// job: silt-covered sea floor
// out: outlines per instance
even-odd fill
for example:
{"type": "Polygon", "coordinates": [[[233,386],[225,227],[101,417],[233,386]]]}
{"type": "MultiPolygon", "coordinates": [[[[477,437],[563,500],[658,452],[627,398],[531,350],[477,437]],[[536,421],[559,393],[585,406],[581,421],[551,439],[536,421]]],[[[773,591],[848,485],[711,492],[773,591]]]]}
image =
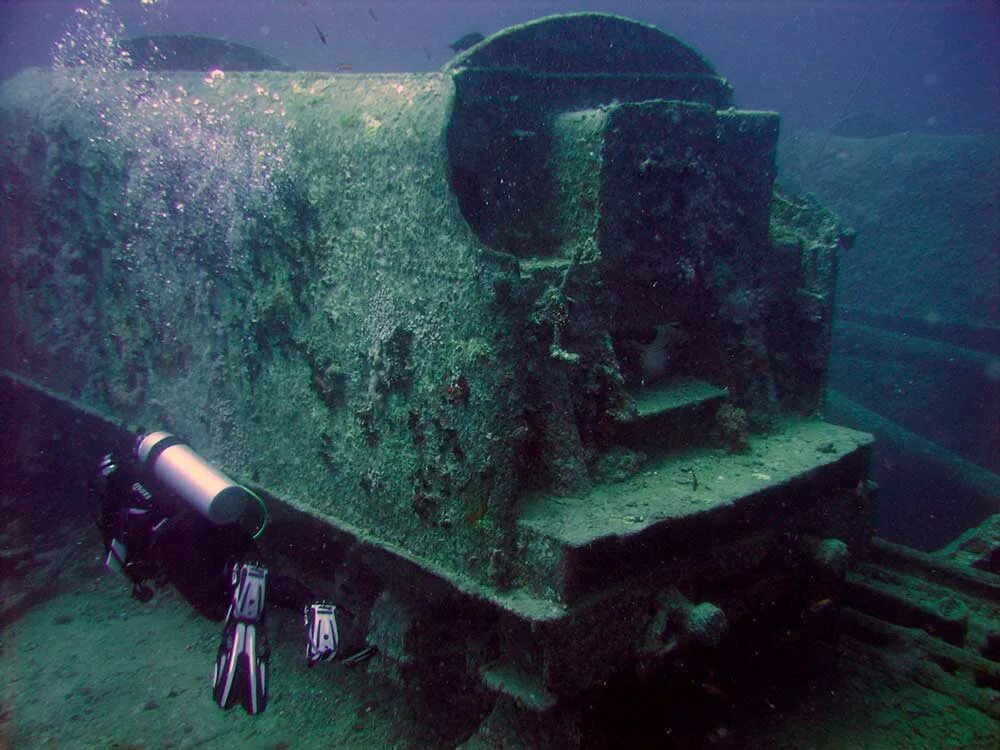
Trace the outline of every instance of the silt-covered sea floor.
{"type": "MultiPolygon", "coordinates": [[[[300,617],[273,607],[269,613],[272,648],[270,701],[266,713],[251,718],[239,706],[225,713],[213,703],[210,681],[221,625],[202,617],[170,586],[162,587],[146,605],[130,597],[128,582],[105,569],[99,535],[72,503],[7,485],[0,497],[4,521],[0,544],[0,750],[11,748],[242,748],[266,750],[324,748],[450,748],[463,744],[482,717],[456,715],[449,700],[448,684],[437,684],[430,694],[404,690],[387,680],[377,663],[351,668],[336,664],[307,668],[303,656],[303,633],[300,617]]],[[[997,748],[1000,744],[1000,729],[988,717],[946,696],[926,690],[874,659],[861,657],[837,638],[814,641],[789,632],[747,648],[744,659],[725,672],[634,683],[588,700],[582,716],[583,747],[842,749],[997,748]]],[[[467,747],[483,747],[475,737],[467,747]]]]}

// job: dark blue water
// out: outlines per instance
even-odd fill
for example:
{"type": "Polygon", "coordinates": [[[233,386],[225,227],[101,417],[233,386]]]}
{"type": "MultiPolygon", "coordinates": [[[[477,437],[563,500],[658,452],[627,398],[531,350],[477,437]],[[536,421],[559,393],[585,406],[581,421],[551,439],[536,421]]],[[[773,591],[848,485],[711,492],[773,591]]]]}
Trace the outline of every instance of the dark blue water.
{"type": "MultiPolygon", "coordinates": [[[[1000,133],[1000,5],[992,2],[809,2],[801,1],[743,2],[652,2],[637,0],[582,2],[419,0],[352,2],[326,0],[119,0],[111,3],[131,34],[198,33],[251,45],[301,69],[332,70],[340,66],[359,72],[431,70],[443,64],[451,55],[448,45],[469,31],[491,34],[505,27],[553,13],[592,10],[618,13],[657,25],[695,47],[733,82],[739,107],[780,110],[787,130],[825,130],[849,115],[873,115],[902,129],[946,133],[1000,133]]],[[[80,0],[4,0],[0,5],[0,78],[29,65],[48,65],[53,44],[73,18],[80,0]]]]}

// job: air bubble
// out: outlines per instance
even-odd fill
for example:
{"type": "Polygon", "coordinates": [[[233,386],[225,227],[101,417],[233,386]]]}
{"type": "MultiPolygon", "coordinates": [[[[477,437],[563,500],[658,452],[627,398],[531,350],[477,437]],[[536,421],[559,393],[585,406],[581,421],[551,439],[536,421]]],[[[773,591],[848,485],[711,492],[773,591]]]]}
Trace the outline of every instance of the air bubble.
{"type": "MultiPolygon", "coordinates": [[[[247,122],[253,114],[206,91],[212,101],[182,85],[172,84],[168,76],[131,68],[131,60],[114,42],[126,32],[109,7],[94,3],[77,17],[77,25],[55,45],[53,65],[58,86],[73,100],[83,116],[93,118],[93,129],[102,135],[89,141],[125,174],[121,206],[116,206],[123,227],[132,227],[131,236],[111,252],[137,294],[151,307],[150,313],[167,315],[185,307],[193,285],[184,281],[194,273],[235,273],[247,266],[248,211],[267,212],[289,161],[272,125],[280,121],[273,111],[267,122],[247,122]]],[[[225,78],[223,70],[211,70],[202,83],[216,89],[225,78]]]]}

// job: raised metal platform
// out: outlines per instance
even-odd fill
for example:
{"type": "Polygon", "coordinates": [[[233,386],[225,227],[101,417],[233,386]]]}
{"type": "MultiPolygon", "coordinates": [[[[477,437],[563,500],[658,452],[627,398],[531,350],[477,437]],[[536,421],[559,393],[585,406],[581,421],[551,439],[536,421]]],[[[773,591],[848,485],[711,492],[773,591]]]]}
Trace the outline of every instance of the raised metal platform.
{"type": "Polygon", "coordinates": [[[668,576],[672,568],[690,566],[683,554],[694,554],[691,541],[711,530],[713,547],[742,534],[755,519],[754,534],[803,531],[795,526],[815,511],[815,498],[821,494],[854,489],[863,476],[867,448],[873,443],[870,435],[816,420],[790,421],[772,434],[751,438],[747,454],[729,454],[719,449],[691,450],[652,462],[630,480],[597,487],[583,495],[531,499],[525,504],[519,523],[526,548],[543,552],[530,557],[526,565],[532,571],[535,588],[566,604],[600,591],[602,586],[645,576],[658,569],[668,576]]]}

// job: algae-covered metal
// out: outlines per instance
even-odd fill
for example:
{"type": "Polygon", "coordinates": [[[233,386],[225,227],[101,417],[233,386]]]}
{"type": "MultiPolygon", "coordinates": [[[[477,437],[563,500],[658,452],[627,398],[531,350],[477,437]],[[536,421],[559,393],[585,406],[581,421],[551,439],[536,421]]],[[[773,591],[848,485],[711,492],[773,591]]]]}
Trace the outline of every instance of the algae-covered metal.
{"type": "MultiPolygon", "coordinates": [[[[342,532],[409,563],[487,607],[475,627],[453,633],[484,684],[542,709],[635,663],[667,659],[676,644],[716,638],[715,627],[753,611],[755,600],[727,599],[725,580],[739,571],[766,581],[786,575],[768,551],[778,537],[796,536],[788,561],[816,566],[812,537],[862,539],[866,436],[801,419],[818,408],[828,351],[838,229],[834,218],[811,202],[774,193],[777,114],[732,109],[730,86],[697,53],[658,29],[613,16],[579,13],[515,27],[478,43],[438,73],[381,75],[213,71],[203,74],[111,71],[94,94],[81,73],[31,71],[13,78],[0,91],[3,287],[0,364],[12,373],[125,423],[170,428],[236,475],[342,532]],[[760,460],[750,469],[738,456],[752,446],[760,460]],[[707,612],[708,630],[685,626],[707,612]]],[[[373,615],[373,633],[415,632],[439,594],[386,583],[373,615]]]]}

